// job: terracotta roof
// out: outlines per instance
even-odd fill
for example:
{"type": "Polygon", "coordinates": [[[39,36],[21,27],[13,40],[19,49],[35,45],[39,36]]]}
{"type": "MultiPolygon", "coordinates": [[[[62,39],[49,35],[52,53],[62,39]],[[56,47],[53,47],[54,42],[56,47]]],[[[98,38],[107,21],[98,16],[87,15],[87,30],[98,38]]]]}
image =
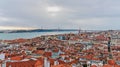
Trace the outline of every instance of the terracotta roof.
{"type": "Polygon", "coordinates": [[[102,67],[114,67],[112,65],[106,64],[102,67]]]}
{"type": "Polygon", "coordinates": [[[35,67],[43,67],[43,62],[39,60],[35,63],[35,67]]]}
{"type": "Polygon", "coordinates": [[[109,61],[108,59],[108,64],[113,65],[115,65],[115,63],[116,65],[115,60],[111,59],[109,61]]]}
{"type": "Polygon", "coordinates": [[[22,60],[24,58],[20,56],[14,56],[16,57],[11,57],[11,60],[22,60]]]}
{"type": "Polygon", "coordinates": [[[34,67],[36,62],[37,61],[25,61],[21,62],[8,62],[6,63],[6,67],[10,67],[8,66],[15,67],[34,67]]]}
{"type": "Polygon", "coordinates": [[[51,57],[52,56],[52,52],[45,52],[44,55],[46,57],[51,57]]]}
{"type": "Polygon", "coordinates": [[[98,67],[96,65],[92,65],[89,67],[98,67]]]}
{"type": "Polygon", "coordinates": [[[55,59],[49,58],[48,60],[50,61],[50,65],[54,65],[54,63],[55,59]]]}
{"type": "Polygon", "coordinates": [[[65,64],[65,62],[61,60],[58,60],[59,64],[65,64]]]}

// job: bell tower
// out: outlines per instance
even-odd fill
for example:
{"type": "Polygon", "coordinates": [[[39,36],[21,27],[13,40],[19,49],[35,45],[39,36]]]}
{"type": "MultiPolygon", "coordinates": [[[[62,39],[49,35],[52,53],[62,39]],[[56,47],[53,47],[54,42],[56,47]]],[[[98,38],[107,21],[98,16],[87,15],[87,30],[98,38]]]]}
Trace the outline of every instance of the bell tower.
{"type": "Polygon", "coordinates": [[[108,37],[108,45],[107,43],[109,55],[109,59],[110,59],[114,58],[112,57],[111,48],[111,37],[108,37]]]}

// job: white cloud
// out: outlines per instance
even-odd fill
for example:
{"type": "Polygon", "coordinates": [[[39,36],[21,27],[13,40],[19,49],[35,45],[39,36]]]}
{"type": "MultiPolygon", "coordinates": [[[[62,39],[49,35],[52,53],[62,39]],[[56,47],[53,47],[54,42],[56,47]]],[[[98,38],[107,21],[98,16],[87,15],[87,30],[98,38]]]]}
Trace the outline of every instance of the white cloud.
{"type": "Polygon", "coordinates": [[[85,25],[101,25],[105,24],[105,23],[107,19],[108,18],[86,18],[82,19],[77,19],[69,20],[69,22],[72,22],[76,24],[85,25]]]}
{"type": "Polygon", "coordinates": [[[6,21],[10,21],[12,19],[0,16],[0,21],[2,22],[6,21]]]}
{"type": "Polygon", "coordinates": [[[37,28],[24,27],[18,27],[12,26],[14,27],[10,26],[0,26],[0,30],[26,30],[37,29],[37,28]]]}

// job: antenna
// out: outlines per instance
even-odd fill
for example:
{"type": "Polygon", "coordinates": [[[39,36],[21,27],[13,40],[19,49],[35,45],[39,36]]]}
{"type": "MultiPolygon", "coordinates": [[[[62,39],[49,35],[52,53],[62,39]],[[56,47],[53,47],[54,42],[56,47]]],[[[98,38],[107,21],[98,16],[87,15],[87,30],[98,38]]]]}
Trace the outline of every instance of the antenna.
{"type": "Polygon", "coordinates": [[[82,33],[81,32],[81,27],[79,27],[78,34],[82,33]]]}
{"type": "Polygon", "coordinates": [[[41,27],[41,31],[43,29],[42,25],[41,27]]]}
{"type": "Polygon", "coordinates": [[[60,27],[58,27],[57,31],[61,30],[60,29],[60,27]]]}

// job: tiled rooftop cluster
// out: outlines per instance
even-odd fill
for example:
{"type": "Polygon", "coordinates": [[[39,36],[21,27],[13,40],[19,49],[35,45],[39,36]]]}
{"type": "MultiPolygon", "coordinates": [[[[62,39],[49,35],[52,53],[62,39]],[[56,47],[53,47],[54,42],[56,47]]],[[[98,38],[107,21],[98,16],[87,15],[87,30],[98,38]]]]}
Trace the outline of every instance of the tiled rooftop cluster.
{"type": "Polygon", "coordinates": [[[68,34],[50,35],[42,36],[30,39],[21,39],[23,38],[12,40],[1,40],[0,49],[0,63],[2,67],[120,67],[120,46],[119,44],[120,40],[120,36],[119,38],[120,32],[118,31],[103,31],[101,32],[84,32],[77,34],[70,33],[68,34]],[[107,47],[108,41],[108,37],[111,37],[111,52],[108,52],[108,45],[107,47]]]}

